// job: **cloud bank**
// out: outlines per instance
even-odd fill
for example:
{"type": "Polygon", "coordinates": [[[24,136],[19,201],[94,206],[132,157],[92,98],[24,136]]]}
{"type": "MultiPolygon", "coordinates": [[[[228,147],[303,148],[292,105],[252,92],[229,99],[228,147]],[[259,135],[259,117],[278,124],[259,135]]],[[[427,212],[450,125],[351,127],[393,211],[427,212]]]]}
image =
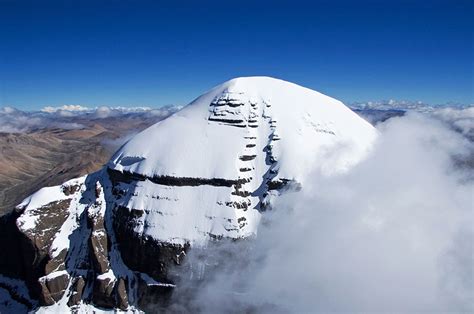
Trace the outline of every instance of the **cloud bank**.
{"type": "Polygon", "coordinates": [[[465,136],[474,141],[474,104],[468,105],[457,104],[431,105],[420,102],[399,102],[392,100],[388,101],[360,103],[354,103],[349,107],[375,126],[378,122],[383,122],[393,117],[402,116],[408,112],[414,112],[426,114],[445,123],[455,130],[462,133],[465,136]]]}
{"type": "Polygon", "coordinates": [[[435,110],[432,113],[433,116],[445,122],[472,140],[474,140],[474,106],[469,107],[461,108],[456,108],[448,107],[435,110]]]}
{"type": "Polygon", "coordinates": [[[98,119],[119,118],[127,119],[134,118],[154,119],[160,120],[170,115],[180,109],[180,106],[169,106],[157,108],[143,107],[112,107],[104,106],[93,108],[86,107],[78,105],[65,105],[58,107],[46,107],[39,111],[26,112],[10,107],[6,107],[0,108],[0,132],[7,133],[22,133],[49,128],[74,129],[84,128],[87,123],[98,119]]]}
{"type": "Polygon", "coordinates": [[[409,113],[403,117],[394,118],[378,125],[381,135],[370,156],[347,173],[329,177],[319,173],[309,173],[310,181],[300,192],[286,192],[273,205],[273,210],[266,213],[258,235],[255,239],[230,243],[210,244],[206,251],[191,250],[184,268],[186,272],[178,284],[171,307],[172,311],[186,311],[210,313],[241,312],[273,313],[336,312],[408,312],[433,311],[474,312],[474,232],[473,167],[460,167],[455,159],[473,160],[473,142],[432,116],[409,113]]]}

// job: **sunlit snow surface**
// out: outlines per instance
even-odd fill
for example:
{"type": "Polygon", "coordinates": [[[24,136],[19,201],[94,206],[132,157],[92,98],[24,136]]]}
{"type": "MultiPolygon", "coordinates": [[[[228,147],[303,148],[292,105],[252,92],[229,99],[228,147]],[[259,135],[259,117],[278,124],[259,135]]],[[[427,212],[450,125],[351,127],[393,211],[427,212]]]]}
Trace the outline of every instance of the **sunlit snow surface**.
{"type": "Polygon", "coordinates": [[[120,204],[128,208],[147,210],[136,231],[162,241],[181,244],[187,242],[203,245],[210,236],[243,237],[256,233],[260,214],[258,210],[264,194],[266,181],[284,179],[297,182],[304,186],[305,175],[311,171],[319,170],[327,175],[343,171],[363,158],[370,148],[377,134],[374,128],[339,101],[309,89],[280,80],[266,77],[236,78],[212,89],[169,118],[154,125],[134,137],[117,152],[108,165],[111,169],[139,174],[149,177],[166,176],[205,179],[248,180],[241,189],[251,194],[245,197],[232,194],[233,187],[218,187],[209,185],[174,187],[159,185],[147,180],[125,188],[133,191],[126,204],[120,204]],[[226,206],[229,202],[247,202],[248,210],[226,206]],[[268,147],[271,147],[272,163],[268,160],[268,147]]]}
{"type": "MultiPolygon", "coordinates": [[[[115,197],[109,188],[105,189],[107,206],[138,210],[144,213],[134,220],[134,231],[139,235],[174,244],[204,245],[212,237],[242,238],[256,234],[263,205],[270,203],[281,191],[268,189],[268,182],[292,182],[304,188],[306,174],[319,172],[328,175],[342,172],[365,157],[377,135],[377,130],[339,101],[317,92],[285,81],[266,77],[236,78],[216,87],[195,100],[179,112],[139,133],[121,148],[112,158],[107,167],[116,171],[141,175],[146,179],[119,183],[118,187],[126,194],[122,197],[115,197]],[[152,180],[157,177],[184,178],[199,183],[188,185],[164,184],[152,180]],[[220,180],[218,185],[212,180],[220,180]]],[[[61,190],[68,184],[83,184],[86,177],[72,180],[62,186],[43,188],[20,204],[26,209],[17,222],[21,230],[34,230],[36,223],[36,209],[50,202],[70,199],[69,215],[53,243],[52,252],[53,256],[69,246],[68,236],[77,228],[78,217],[85,207],[80,201],[84,188],[72,195],[65,195],[61,190]]],[[[105,168],[98,176],[108,176],[105,168]]]]}
{"type": "MultiPolygon", "coordinates": [[[[266,145],[271,132],[269,126],[273,120],[275,131],[281,139],[275,146],[278,150],[277,157],[281,160],[279,172],[281,177],[302,180],[309,168],[319,167],[328,171],[343,169],[362,158],[374,139],[376,132],[372,126],[360,118],[341,102],[318,92],[281,80],[265,77],[251,77],[234,79],[212,89],[169,118],[150,127],[133,138],[116,153],[110,166],[119,170],[126,170],[147,175],[170,175],[188,177],[215,178],[226,178],[231,179],[239,177],[238,160],[245,145],[245,137],[256,133],[258,141],[266,145]],[[213,113],[210,104],[215,100],[227,95],[243,103],[236,112],[227,114],[243,119],[247,125],[252,117],[250,113],[251,103],[256,103],[257,107],[255,111],[258,128],[223,127],[223,123],[214,123],[208,119],[213,113]],[[324,155],[328,149],[340,145],[349,145],[348,150],[339,155],[337,160],[325,160],[324,155]]],[[[262,155],[262,146],[255,150],[262,155]]]]}
{"type": "MultiPolygon", "coordinates": [[[[339,101],[309,89],[280,80],[264,77],[236,78],[216,87],[200,97],[171,117],[152,126],[134,137],[117,152],[108,164],[109,169],[138,174],[151,178],[161,176],[202,181],[196,185],[181,186],[160,184],[147,179],[120,184],[120,188],[128,195],[120,198],[106,197],[111,209],[120,206],[133,210],[141,210],[144,214],[136,219],[135,233],[168,243],[181,244],[204,245],[210,237],[222,237],[239,238],[256,234],[263,202],[270,202],[279,192],[267,191],[267,183],[271,181],[288,180],[304,187],[305,175],[316,170],[328,175],[343,171],[364,158],[377,135],[376,130],[339,101]],[[212,184],[214,179],[232,183],[221,185],[212,184]]],[[[67,196],[59,186],[42,189],[24,201],[25,212],[17,221],[22,230],[35,229],[35,209],[53,201],[71,199],[70,215],[53,244],[53,256],[68,246],[68,236],[77,226],[77,217],[85,206],[79,203],[82,192],[67,196]]],[[[80,184],[84,182],[84,177],[65,184],[80,184]]]]}

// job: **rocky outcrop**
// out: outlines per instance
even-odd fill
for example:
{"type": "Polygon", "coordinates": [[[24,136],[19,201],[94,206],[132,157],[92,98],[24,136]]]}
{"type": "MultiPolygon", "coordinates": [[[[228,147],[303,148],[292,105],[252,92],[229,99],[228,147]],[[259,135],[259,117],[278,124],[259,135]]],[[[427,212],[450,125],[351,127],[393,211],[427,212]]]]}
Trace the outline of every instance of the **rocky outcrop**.
{"type": "Polygon", "coordinates": [[[40,277],[38,281],[41,288],[41,291],[39,295],[40,305],[52,305],[60,300],[63,296],[69,283],[70,276],[66,273],[61,274],[63,275],[56,276],[51,278],[47,276],[41,278],[40,277]]]}
{"type": "Polygon", "coordinates": [[[55,235],[63,225],[67,215],[67,209],[70,204],[71,200],[68,199],[64,200],[51,202],[33,210],[31,214],[37,216],[35,229],[24,229],[19,218],[25,209],[20,207],[11,213],[1,218],[0,227],[2,233],[0,240],[0,250],[3,252],[9,252],[9,258],[0,260],[0,268],[3,274],[13,278],[20,278],[26,281],[30,288],[32,295],[40,300],[40,304],[46,305],[50,305],[60,299],[64,293],[68,281],[67,274],[56,276],[48,277],[49,274],[63,272],[65,269],[65,263],[66,251],[62,251],[55,255],[50,254],[50,249],[55,235]]]}
{"type": "Polygon", "coordinates": [[[70,308],[79,304],[83,298],[83,295],[86,283],[83,277],[81,276],[77,276],[72,282],[71,288],[70,291],[70,295],[67,304],[70,308]]]}
{"type": "Polygon", "coordinates": [[[168,270],[171,265],[176,265],[180,263],[180,258],[186,254],[186,250],[189,248],[189,244],[182,245],[163,243],[155,240],[149,237],[141,237],[135,233],[134,218],[138,211],[130,211],[126,208],[119,206],[116,210],[114,222],[113,224],[118,243],[120,243],[121,256],[125,264],[132,269],[147,274],[155,280],[159,282],[172,284],[171,278],[168,277],[168,270]]]}
{"type": "Polygon", "coordinates": [[[202,178],[184,177],[162,176],[147,176],[135,173],[124,171],[121,172],[113,169],[107,168],[107,171],[111,180],[114,182],[121,182],[130,183],[136,181],[143,181],[148,180],[156,184],[168,186],[199,186],[204,185],[217,186],[225,186],[229,187],[236,184],[243,183],[246,179],[239,179],[231,180],[219,178],[202,178]]]}
{"type": "MultiPolygon", "coordinates": [[[[4,275],[25,281],[31,294],[40,306],[48,306],[61,302],[72,308],[84,301],[103,308],[127,310],[131,305],[145,304],[149,300],[165,300],[172,290],[172,278],[167,274],[170,266],[179,264],[190,246],[170,245],[147,238],[136,237],[131,224],[139,211],[129,211],[111,204],[107,205],[106,200],[116,196],[112,194],[113,188],[106,171],[88,176],[76,184],[68,184],[58,187],[59,197],[64,199],[51,202],[37,207],[24,204],[11,213],[0,218],[0,250],[10,252],[9,259],[0,259],[0,269],[4,275]],[[73,230],[63,230],[65,225],[74,221],[76,225],[73,230]],[[68,242],[65,248],[57,244],[58,240],[68,242]],[[71,208],[71,203],[75,203],[75,208],[71,208]]],[[[35,304],[25,301],[25,305],[31,308],[35,304]]]]}

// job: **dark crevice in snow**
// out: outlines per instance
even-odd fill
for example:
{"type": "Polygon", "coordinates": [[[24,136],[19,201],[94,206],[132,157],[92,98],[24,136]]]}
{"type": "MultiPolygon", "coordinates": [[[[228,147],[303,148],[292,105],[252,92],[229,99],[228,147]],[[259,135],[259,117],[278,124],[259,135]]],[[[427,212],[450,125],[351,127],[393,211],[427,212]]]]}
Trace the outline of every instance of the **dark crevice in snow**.
{"type": "Polygon", "coordinates": [[[229,119],[217,118],[209,117],[208,120],[211,121],[216,122],[220,122],[234,124],[242,123],[245,122],[241,119],[229,119]]]}

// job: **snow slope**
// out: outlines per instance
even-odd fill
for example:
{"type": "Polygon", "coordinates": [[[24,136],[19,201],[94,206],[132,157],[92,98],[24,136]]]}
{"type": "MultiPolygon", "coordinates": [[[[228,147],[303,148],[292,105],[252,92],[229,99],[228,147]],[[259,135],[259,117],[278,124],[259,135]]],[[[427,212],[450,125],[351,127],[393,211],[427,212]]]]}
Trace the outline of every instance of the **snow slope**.
{"type": "Polygon", "coordinates": [[[136,232],[161,241],[182,244],[186,242],[204,243],[209,236],[244,237],[256,233],[262,203],[267,202],[268,182],[292,181],[304,185],[305,176],[312,171],[320,171],[327,174],[343,171],[364,157],[376,136],[376,130],[339,101],[317,92],[285,81],[267,77],[245,77],[231,80],[212,89],[169,118],[150,127],[134,137],[117,152],[108,164],[108,168],[122,172],[138,174],[148,178],[168,178],[196,180],[202,183],[197,186],[173,186],[156,184],[149,180],[123,189],[134,190],[131,197],[121,206],[146,212],[139,222],[136,232]],[[246,180],[235,194],[235,184],[223,187],[205,183],[214,179],[231,181],[246,180]]]}
{"type": "MultiPolygon", "coordinates": [[[[209,239],[222,237],[241,238],[256,234],[261,214],[272,199],[288,186],[295,188],[304,187],[305,176],[317,172],[329,175],[342,171],[364,158],[377,135],[376,130],[368,123],[339,101],[315,91],[285,81],[267,77],[244,77],[231,80],[218,86],[201,96],[177,113],[139,133],[116,152],[102,173],[107,176],[107,170],[112,177],[111,195],[107,197],[109,205],[113,208],[126,209],[131,216],[133,229],[137,236],[173,244],[204,245],[209,239]],[[118,173],[128,178],[115,179],[118,173]]],[[[74,212],[85,207],[78,202],[82,195],[65,195],[61,192],[64,187],[51,187],[42,189],[24,201],[25,212],[18,220],[18,226],[25,232],[35,227],[38,209],[43,205],[53,201],[72,200],[69,211],[74,212]]],[[[64,239],[57,239],[54,251],[59,252],[67,246],[64,239]]],[[[64,233],[68,235],[76,224],[73,220],[67,221],[64,233]]],[[[73,179],[70,184],[81,184],[86,179],[81,177],[77,183],[73,179]]]]}
{"type": "MultiPolygon", "coordinates": [[[[227,114],[226,118],[241,119],[247,125],[254,116],[260,127],[265,128],[272,120],[276,126],[276,132],[281,139],[278,156],[281,160],[280,173],[282,177],[292,177],[300,181],[309,168],[308,163],[325,164],[328,160],[321,160],[323,152],[338,144],[346,143],[351,146],[352,152],[341,157],[333,164],[338,169],[343,169],[362,158],[376,135],[373,127],[355,114],[341,102],[318,92],[285,81],[267,77],[244,77],[231,80],[220,85],[198,98],[173,116],[150,127],[136,136],[120,149],[113,158],[110,166],[115,169],[129,171],[149,175],[166,175],[209,178],[234,178],[239,176],[237,159],[245,142],[245,136],[253,133],[251,128],[223,128],[222,124],[212,123],[208,118],[213,115],[227,114]],[[232,99],[244,104],[231,111],[228,107],[220,112],[214,107],[210,107],[211,102],[221,99],[232,99]],[[253,112],[250,104],[257,104],[253,112]]],[[[265,135],[271,132],[267,129],[257,131],[260,135],[259,140],[266,141],[265,135]]]]}

